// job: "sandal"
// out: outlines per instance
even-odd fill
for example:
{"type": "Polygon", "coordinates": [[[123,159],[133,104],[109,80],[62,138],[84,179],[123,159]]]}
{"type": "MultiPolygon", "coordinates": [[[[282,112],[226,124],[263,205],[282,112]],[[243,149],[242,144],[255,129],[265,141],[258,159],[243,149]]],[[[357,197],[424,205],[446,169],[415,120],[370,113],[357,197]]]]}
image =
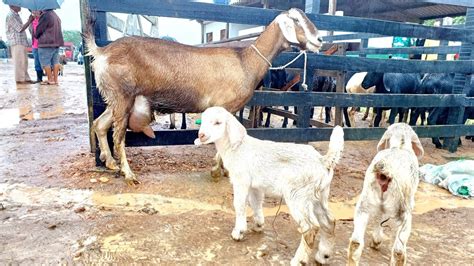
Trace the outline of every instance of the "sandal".
{"type": "Polygon", "coordinates": [[[54,84],[47,81],[43,81],[39,84],[44,85],[52,85],[54,84]]]}

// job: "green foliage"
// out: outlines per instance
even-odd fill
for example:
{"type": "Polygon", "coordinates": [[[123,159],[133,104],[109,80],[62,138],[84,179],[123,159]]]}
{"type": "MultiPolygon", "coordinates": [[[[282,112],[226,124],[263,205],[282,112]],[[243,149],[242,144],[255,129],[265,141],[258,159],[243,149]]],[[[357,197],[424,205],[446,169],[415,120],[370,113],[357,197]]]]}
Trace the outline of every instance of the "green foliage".
{"type": "Polygon", "coordinates": [[[74,30],[67,30],[63,31],[63,37],[65,42],[72,42],[77,48],[82,40],[82,39],[80,31],[74,30]]]}
{"type": "Polygon", "coordinates": [[[434,26],[434,24],[436,20],[434,19],[428,19],[430,20],[425,20],[423,23],[423,25],[428,26],[434,26]]]}
{"type": "Polygon", "coordinates": [[[465,16],[457,16],[459,17],[454,17],[453,20],[453,25],[465,24],[466,18],[465,16]]]}

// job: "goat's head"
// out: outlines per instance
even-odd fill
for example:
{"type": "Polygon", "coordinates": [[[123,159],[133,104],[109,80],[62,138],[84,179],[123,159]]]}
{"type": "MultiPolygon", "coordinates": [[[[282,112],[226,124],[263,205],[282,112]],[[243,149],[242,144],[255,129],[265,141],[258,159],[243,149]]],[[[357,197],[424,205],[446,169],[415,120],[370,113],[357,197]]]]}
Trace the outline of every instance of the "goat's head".
{"type": "Polygon", "coordinates": [[[380,151],[385,149],[394,147],[407,150],[412,150],[419,159],[423,156],[424,150],[418,137],[414,130],[408,125],[404,123],[395,123],[388,127],[377,146],[377,150],[380,151]]]}
{"type": "Polygon", "coordinates": [[[198,138],[194,141],[195,145],[215,143],[215,142],[220,140],[227,139],[232,149],[237,148],[241,143],[246,134],[246,130],[233,115],[223,108],[221,107],[210,107],[203,112],[201,118],[201,126],[198,134],[198,138]]]}
{"type": "Polygon", "coordinates": [[[361,84],[362,88],[363,88],[366,90],[373,86],[380,87],[384,87],[379,85],[383,85],[383,79],[384,73],[374,72],[368,72],[364,78],[361,84]]]}
{"type": "Polygon", "coordinates": [[[318,30],[312,22],[308,18],[303,11],[299,9],[293,8],[288,11],[282,12],[275,20],[278,24],[281,30],[283,35],[290,45],[291,44],[298,46],[301,50],[309,50],[313,52],[319,52],[322,45],[322,37],[319,35],[318,30]]]}

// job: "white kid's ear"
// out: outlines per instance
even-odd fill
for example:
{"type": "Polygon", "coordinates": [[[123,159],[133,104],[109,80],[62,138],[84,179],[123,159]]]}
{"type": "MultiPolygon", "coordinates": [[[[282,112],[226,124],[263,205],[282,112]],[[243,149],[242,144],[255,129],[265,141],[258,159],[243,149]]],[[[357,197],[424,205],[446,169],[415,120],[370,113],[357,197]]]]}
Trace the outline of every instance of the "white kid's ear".
{"type": "Polygon", "coordinates": [[[247,133],[245,127],[230,113],[229,112],[226,121],[226,128],[232,150],[234,150],[239,147],[247,133]]]}
{"type": "Polygon", "coordinates": [[[377,152],[381,152],[379,151],[389,148],[390,142],[389,144],[390,137],[391,139],[392,134],[388,129],[383,135],[379,142],[377,146],[377,152]]]}
{"type": "Polygon", "coordinates": [[[277,21],[280,28],[286,40],[291,43],[295,43],[295,44],[299,43],[297,39],[295,25],[294,21],[290,18],[288,14],[282,14],[278,16],[278,20],[277,21]]]}
{"type": "Polygon", "coordinates": [[[420,159],[422,158],[424,154],[424,150],[418,137],[415,132],[413,132],[411,140],[412,146],[412,148],[414,152],[418,159],[420,159]]]}

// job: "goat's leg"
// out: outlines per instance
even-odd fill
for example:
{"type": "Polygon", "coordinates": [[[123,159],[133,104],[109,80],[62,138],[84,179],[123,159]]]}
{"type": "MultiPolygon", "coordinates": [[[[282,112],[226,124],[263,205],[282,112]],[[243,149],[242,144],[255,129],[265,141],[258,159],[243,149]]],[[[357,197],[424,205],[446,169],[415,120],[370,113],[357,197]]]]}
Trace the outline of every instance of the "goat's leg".
{"type": "Polygon", "coordinates": [[[176,129],[175,120],[176,122],[175,113],[172,113],[169,115],[170,119],[170,124],[169,128],[172,129],[176,129]]]}
{"type": "Polygon", "coordinates": [[[97,137],[99,145],[100,151],[100,159],[104,162],[107,168],[113,170],[120,170],[115,160],[112,155],[110,148],[108,144],[107,134],[113,122],[113,118],[111,109],[107,108],[93,123],[91,132],[95,132],[97,137]]]}
{"type": "Polygon", "coordinates": [[[231,235],[234,240],[239,241],[243,239],[244,234],[247,230],[246,211],[246,207],[247,199],[250,187],[250,184],[240,182],[234,182],[233,186],[234,198],[233,202],[236,216],[235,219],[235,227],[234,227],[231,235]]]}
{"type": "Polygon", "coordinates": [[[398,122],[408,123],[407,122],[410,109],[408,108],[400,108],[402,112],[400,115],[402,116],[402,119],[399,120],[402,120],[398,122]]]}
{"type": "MultiPolygon", "coordinates": [[[[356,206],[354,218],[354,230],[350,239],[348,251],[348,261],[347,265],[359,265],[360,258],[363,250],[364,244],[364,236],[368,221],[370,216],[368,210],[370,209],[366,205],[366,197],[361,196],[356,206]]],[[[364,191],[361,193],[364,194],[364,191]]]]}
{"type": "MultiPolygon", "coordinates": [[[[282,128],[287,128],[288,122],[288,118],[286,117],[284,117],[283,121],[282,128]]],[[[282,107],[285,109],[283,110],[289,111],[289,107],[287,106],[282,107]]]]}
{"type": "Polygon", "coordinates": [[[332,116],[331,107],[324,107],[325,113],[325,123],[329,123],[331,120],[332,116]]]}
{"type": "Polygon", "coordinates": [[[319,111],[320,110],[318,119],[321,120],[323,119],[323,115],[324,107],[319,107],[319,111]]]}
{"type": "Polygon", "coordinates": [[[355,127],[355,119],[356,107],[351,107],[351,108],[348,114],[349,115],[349,119],[351,127],[355,127]]]}
{"type": "Polygon", "coordinates": [[[382,115],[383,111],[382,108],[375,108],[376,112],[375,119],[373,125],[373,127],[379,127],[380,125],[380,123],[382,119],[382,115]]]}
{"type": "Polygon", "coordinates": [[[391,125],[395,123],[395,119],[399,111],[399,108],[392,108],[391,107],[390,112],[388,123],[391,125]]]}
{"type": "Polygon", "coordinates": [[[319,222],[320,230],[321,234],[317,252],[315,256],[315,260],[319,263],[323,264],[327,264],[332,255],[335,242],[335,220],[332,216],[329,210],[328,205],[328,200],[329,188],[328,188],[321,192],[321,197],[319,201],[315,203],[314,207],[314,211],[317,218],[319,222]]]}
{"type": "Polygon", "coordinates": [[[228,172],[224,167],[222,159],[218,153],[217,152],[214,158],[215,164],[212,168],[211,171],[211,176],[213,180],[213,181],[217,182],[224,176],[228,176],[228,172]]]}
{"type": "Polygon", "coordinates": [[[182,116],[181,129],[185,129],[187,128],[186,119],[186,114],[184,113],[182,113],[182,116]]]}
{"type": "Polygon", "coordinates": [[[395,238],[391,256],[391,260],[390,264],[400,266],[406,265],[407,258],[406,249],[407,242],[411,232],[412,215],[408,212],[403,213],[398,221],[400,224],[396,234],[396,238],[395,238]]]}
{"type": "Polygon", "coordinates": [[[380,246],[385,239],[385,235],[383,231],[383,223],[387,221],[389,217],[385,217],[380,211],[379,213],[380,219],[380,223],[377,224],[374,229],[371,236],[370,247],[378,250],[380,247],[380,246]]]}
{"type": "Polygon", "coordinates": [[[317,228],[312,228],[305,232],[301,232],[302,236],[301,237],[300,243],[295,254],[290,263],[291,266],[305,265],[309,263],[310,254],[314,248],[315,237],[317,233],[317,228]]]}
{"type": "Polygon", "coordinates": [[[348,109],[347,107],[343,107],[343,109],[342,107],[343,113],[345,124],[348,127],[352,127],[351,121],[349,116],[348,109]]]}
{"type": "MultiPolygon", "coordinates": [[[[367,107],[365,111],[364,115],[362,119],[364,121],[368,118],[370,111],[370,107],[367,107]]],[[[355,108],[354,106],[353,108],[355,108]]]]}
{"type": "Polygon", "coordinates": [[[264,215],[262,206],[264,198],[264,194],[262,191],[255,189],[250,189],[249,192],[249,204],[251,207],[253,211],[253,215],[255,226],[253,229],[253,231],[259,232],[263,231],[264,221],[264,215]]]}
{"type": "Polygon", "coordinates": [[[119,97],[116,98],[117,101],[112,112],[113,112],[114,126],[113,140],[114,142],[114,153],[118,158],[120,162],[120,169],[122,173],[125,177],[125,181],[129,184],[140,184],[135,175],[132,171],[127,160],[125,150],[125,137],[129,115],[130,115],[130,111],[133,105],[133,100],[126,99],[124,96],[122,99],[118,99],[119,97]]]}

